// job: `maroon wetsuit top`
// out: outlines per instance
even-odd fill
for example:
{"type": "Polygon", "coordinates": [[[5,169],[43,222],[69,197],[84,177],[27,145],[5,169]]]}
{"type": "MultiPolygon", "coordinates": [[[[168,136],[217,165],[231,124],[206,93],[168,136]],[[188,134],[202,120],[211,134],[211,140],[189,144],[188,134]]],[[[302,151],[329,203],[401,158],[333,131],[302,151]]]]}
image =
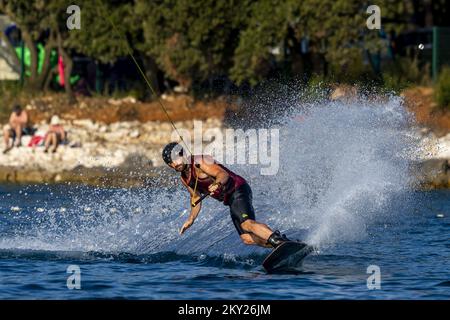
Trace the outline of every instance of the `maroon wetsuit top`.
{"type": "MultiPolygon", "coordinates": [[[[218,165],[228,173],[229,177],[228,181],[223,185],[221,189],[215,191],[212,197],[222,202],[227,206],[230,195],[238,188],[246,183],[246,180],[242,177],[236,174],[221,164],[215,163],[218,165]]],[[[195,184],[197,179],[197,186],[196,190],[202,194],[209,193],[208,187],[215,182],[215,179],[211,177],[203,178],[197,178],[195,170],[195,165],[194,156],[191,156],[190,162],[190,177],[185,177],[182,173],[181,178],[187,185],[193,189],[195,188],[195,184]]],[[[197,167],[199,166],[197,163],[197,167]]]]}

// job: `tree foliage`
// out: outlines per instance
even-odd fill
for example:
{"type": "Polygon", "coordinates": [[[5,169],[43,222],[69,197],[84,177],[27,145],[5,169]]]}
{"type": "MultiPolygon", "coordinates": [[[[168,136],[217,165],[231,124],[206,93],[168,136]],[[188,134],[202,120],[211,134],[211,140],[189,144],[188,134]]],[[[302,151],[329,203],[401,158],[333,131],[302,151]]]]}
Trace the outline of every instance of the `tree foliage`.
{"type": "Polygon", "coordinates": [[[227,74],[231,66],[234,50],[249,1],[182,0],[150,1],[138,0],[136,4],[136,15],[141,18],[144,36],[144,42],[137,47],[147,54],[153,56],[160,67],[168,76],[176,80],[185,86],[190,86],[193,81],[202,81],[212,76],[220,74],[227,74]]]}
{"type": "MultiPolygon", "coordinates": [[[[104,63],[113,63],[120,57],[128,55],[129,39],[138,31],[136,27],[139,22],[133,20],[133,1],[101,0],[83,0],[76,3],[81,7],[82,17],[82,26],[80,30],[72,30],[67,33],[66,45],[78,52],[94,58],[98,61],[104,63]]],[[[64,2],[63,9],[67,8],[72,1],[62,0],[59,2],[64,2]]]]}
{"type": "MultiPolygon", "coordinates": [[[[30,1],[26,0],[16,0],[14,1],[0,0],[0,11],[6,14],[17,24],[21,31],[23,40],[30,51],[31,64],[30,67],[30,76],[26,84],[33,91],[42,89],[44,85],[50,66],[49,60],[51,54],[46,54],[44,65],[41,74],[38,73],[38,58],[37,45],[38,41],[42,39],[43,34],[48,31],[48,19],[49,13],[46,9],[46,5],[45,1],[41,0],[30,1]]],[[[46,36],[47,44],[44,52],[49,53],[54,44],[55,34],[51,32],[46,36]]]]}
{"type": "MultiPolygon", "coordinates": [[[[188,88],[217,76],[226,77],[239,84],[244,83],[256,84],[265,78],[275,69],[281,68],[295,76],[309,68],[315,73],[323,74],[328,71],[344,73],[364,57],[366,52],[382,52],[386,47],[386,41],[381,38],[379,30],[369,30],[366,26],[367,15],[366,10],[372,1],[350,0],[224,0],[77,0],[82,12],[82,29],[69,31],[64,27],[67,16],[66,9],[72,2],[67,0],[0,0],[0,11],[10,16],[22,30],[27,46],[33,47],[38,40],[44,39],[48,45],[65,51],[69,57],[75,53],[83,54],[103,63],[114,63],[118,58],[126,56],[130,50],[142,61],[153,82],[157,81],[156,73],[161,69],[165,77],[175,81],[188,88]],[[307,42],[307,51],[302,47],[307,42]]],[[[430,23],[430,12],[435,21],[442,21],[450,8],[444,0],[423,1],[404,0],[398,1],[380,0],[376,3],[381,9],[383,31],[387,33],[391,31],[399,32],[430,23]]],[[[30,82],[41,89],[43,78],[36,73],[36,62],[34,57],[30,82]]]]}

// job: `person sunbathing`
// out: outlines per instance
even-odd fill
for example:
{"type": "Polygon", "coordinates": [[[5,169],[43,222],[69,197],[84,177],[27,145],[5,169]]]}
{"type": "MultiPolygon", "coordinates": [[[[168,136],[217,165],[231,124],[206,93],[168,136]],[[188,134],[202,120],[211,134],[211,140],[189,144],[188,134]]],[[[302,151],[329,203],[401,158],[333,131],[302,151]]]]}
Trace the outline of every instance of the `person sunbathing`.
{"type": "Polygon", "coordinates": [[[44,152],[48,152],[50,148],[53,153],[55,153],[56,152],[59,145],[60,144],[66,140],[66,132],[65,132],[63,127],[60,122],[60,118],[56,115],[54,115],[51,119],[49,129],[45,137],[45,147],[44,152]]]}
{"type": "Polygon", "coordinates": [[[22,135],[29,134],[28,129],[29,131],[28,124],[28,115],[26,111],[22,109],[20,105],[15,105],[10,116],[8,124],[4,126],[3,131],[4,141],[5,147],[2,153],[6,153],[14,147],[14,146],[19,147],[21,146],[21,141],[22,135]],[[12,143],[10,145],[10,139],[12,139],[12,143]]]}

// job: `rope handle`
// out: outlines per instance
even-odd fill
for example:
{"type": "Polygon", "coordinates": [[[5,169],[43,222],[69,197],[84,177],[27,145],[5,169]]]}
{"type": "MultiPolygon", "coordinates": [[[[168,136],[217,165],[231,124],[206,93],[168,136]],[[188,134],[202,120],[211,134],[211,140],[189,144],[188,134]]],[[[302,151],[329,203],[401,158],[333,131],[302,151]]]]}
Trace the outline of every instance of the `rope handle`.
{"type": "Polygon", "coordinates": [[[205,198],[209,196],[209,194],[207,193],[205,194],[204,194],[196,201],[192,203],[191,204],[192,208],[196,207],[198,204],[202,202],[205,198]]]}

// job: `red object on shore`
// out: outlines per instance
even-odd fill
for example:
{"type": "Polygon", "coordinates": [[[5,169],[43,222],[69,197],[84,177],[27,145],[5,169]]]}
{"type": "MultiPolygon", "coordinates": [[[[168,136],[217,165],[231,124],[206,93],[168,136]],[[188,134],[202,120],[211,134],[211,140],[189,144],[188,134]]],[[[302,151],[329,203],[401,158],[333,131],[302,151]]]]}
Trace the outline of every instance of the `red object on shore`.
{"type": "Polygon", "coordinates": [[[43,141],[44,138],[45,137],[36,135],[32,137],[28,144],[28,147],[32,147],[37,146],[43,141]]]}
{"type": "Polygon", "coordinates": [[[65,85],[64,74],[64,63],[61,55],[60,57],[59,55],[58,60],[58,65],[59,79],[59,83],[62,87],[63,86],[65,85]]]}

